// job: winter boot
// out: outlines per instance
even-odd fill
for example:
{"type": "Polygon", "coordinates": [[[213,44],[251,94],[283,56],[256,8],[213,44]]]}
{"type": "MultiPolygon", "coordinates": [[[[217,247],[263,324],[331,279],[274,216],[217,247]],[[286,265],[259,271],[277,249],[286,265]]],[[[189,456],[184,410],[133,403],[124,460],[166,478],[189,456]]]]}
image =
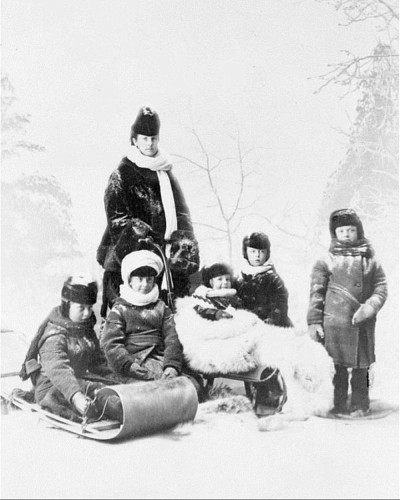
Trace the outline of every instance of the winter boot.
{"type": "Polygon", "coordinates": [[[352,392],[351,397],[351,401],[350,414],[353,416],[365,416],[360,413],[367,414],[369,411],[369,407],[370,403],[369,396],[369,387],[368,368],[354,368],[352,371],[351,384],[351,388],[352,392]]]}
{"type": "Polygon", "coordinates": [[[260,417],[268,416],[280,412],[287,399],[286,386],[279,370],[276,370],[271,373],[271,377],[267,380],[263,382],[253,384],[255,394],[254,397],[254,410],[257,416],[260,417]]]}
{"type": "Polygon", "coordinates": [[[333,379],[334,389],[334,407],[332,412],[336,414],[343,414],[348,413],[347,403],[348,391],[348,371],[346,367],[339,365],[335,365],[335,369],[336,371],[333,379]]]}

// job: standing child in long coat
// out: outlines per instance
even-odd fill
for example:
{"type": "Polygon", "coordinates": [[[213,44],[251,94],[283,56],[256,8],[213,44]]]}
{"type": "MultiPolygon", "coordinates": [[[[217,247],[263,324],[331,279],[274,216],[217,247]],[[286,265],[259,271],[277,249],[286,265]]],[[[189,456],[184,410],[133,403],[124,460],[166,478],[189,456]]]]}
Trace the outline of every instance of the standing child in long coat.
{"type": "Polygon", "coordinates": [[[353,416],[363,416],[369,412],[369,391],[368,370],[371,364],[375,362],[375,329],[376,315],[386,301],[387,295],[387,283],[383,269],[376,259],[374,251],[369,241],[365,239],[362,223],[355,211],[351,209],[342,209],[333,212],[330,217],[331,244],[327,255],[315,263],[311,276],[310,302],[307,317],[310,335],[314,340],[322,341],[335,364],[334,389],[334,413],[349,413],[353,416]],[[348,381],[348,368],[352,369],[351,386],[351,407],[347,409],[348,381]]]}

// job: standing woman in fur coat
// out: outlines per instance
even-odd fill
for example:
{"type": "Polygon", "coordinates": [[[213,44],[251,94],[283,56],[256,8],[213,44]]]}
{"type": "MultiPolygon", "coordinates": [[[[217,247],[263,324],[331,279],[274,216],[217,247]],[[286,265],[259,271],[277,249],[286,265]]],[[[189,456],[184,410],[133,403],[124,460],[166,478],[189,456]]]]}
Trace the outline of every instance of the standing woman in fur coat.
{"type": "Polygon", "coordinates": [[[163,249],[170,263],[175,296],[183,296],[189,294],[189,276],[199,269],[199,253],[198,246],[193,230],[190,213],[180,186],[172,171],[171,159],[159,149],[159,138],[160,122],[158,114],[149,107],[142,107],[139,112],[131,128],[131,144],[126,155],[121,161],[118,167],[111,175],[105,191],[104,200],[107,219],[107,227],[97,252],[97,261],[104,267],[103,286],[103,300],[101,315],[105,317],[119,295],[119,287],[121,283],[120,264],[125,255],[140,248],[139,240],[150,237],[163,249]]]}

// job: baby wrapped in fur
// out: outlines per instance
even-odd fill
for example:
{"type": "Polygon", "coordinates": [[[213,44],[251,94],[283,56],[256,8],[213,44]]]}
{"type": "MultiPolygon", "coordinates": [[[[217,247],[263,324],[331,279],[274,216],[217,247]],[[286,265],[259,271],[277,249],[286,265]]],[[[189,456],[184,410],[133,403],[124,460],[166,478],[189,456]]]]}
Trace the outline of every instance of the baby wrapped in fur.
{"type": "Polygon", "coordinates": [[[198,288],[191,297],[177,298],[175,320],[179,338],[183,346],[184,356],[191,369],[205,373],[237,373],[249,371],[260,364],[279,369],[286,383],[288,398],[283,408],[283,413],[289,414],[296,418],[306,418],[311,415],[324,414],[333,407],[333,387],[332,382],[334,371],[333,362],[321,344],[313,342],[307,333],[299,331],[294,328],[283,328],[266,324],[253,313],[239,308],[232,307],[230,298],[235,297],[235,290],[226,285],[218,289],[207,287],[207,283],[198,288]],[[228,314],[212,319],[212,310],[224,310],[228,314]]]}

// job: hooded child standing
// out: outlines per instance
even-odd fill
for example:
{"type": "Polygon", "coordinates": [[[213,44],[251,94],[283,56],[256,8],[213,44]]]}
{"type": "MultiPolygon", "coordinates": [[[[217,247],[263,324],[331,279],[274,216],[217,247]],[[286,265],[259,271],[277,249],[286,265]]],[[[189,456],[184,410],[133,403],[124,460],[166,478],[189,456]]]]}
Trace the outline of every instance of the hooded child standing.
{"type": "Polygon", "coordinates": [[[158,115],[151,107],[142,107],[131,129],[130,139],[131,143],[127,154],[121,161],[117,169],[111,174],[104,196],[105,209],[107,218],[107,227],[97,251],[97,261],[104,267],[103,286],[103,302],[101,312],[102,317],[106,317],[107,312],[119,295],[119,287],[122,283],[120,269],[122,259],[130,252],[140,249],[137,241],[150,237],[161,247],[170,263],[175,296],[183,296],[189,293],[189,276],[199,269],[199,254],[198,245],[194,235],[190,213],[180,186],[172,171],[172,161],[159,147],[160,120],[158,115]]]}
{"type": "Polygon", "coordinates": [[[322,342],[335,363],[334,390],[334,413],[351,415],[357,417],[366,415],[370,410],[368,369],[375,360],[375,326],[377,313],[385,303],[388,291],[385,274],[375,255],[371,243],[365,238],[362,222],[353,209],[341,209],[333,212],[330,217],[330,226],[331,242],[328,254],[315,263],[311,275],[310,300],[307,318],[310,336],[315,340],[322,342]],[[349,377],[348,370],[351,369],[351,394],[350,409],[347,405],[349,377]]]}
{"type": "Polygon", "coordinates": [[[283,281],[278,274],[270,258],[271,246],[269,238],[265,233],[259,232],[254,232],[248,236],[245,236],[242,243],[242,248],[243,262],[241,272],[241,276],[237,283],[238,295],[243,302],[244,308],[254,313],[267,324],[283,327],[289,327],[293,326],[291,321],[288,316],[288,292],[283,281]]]}

